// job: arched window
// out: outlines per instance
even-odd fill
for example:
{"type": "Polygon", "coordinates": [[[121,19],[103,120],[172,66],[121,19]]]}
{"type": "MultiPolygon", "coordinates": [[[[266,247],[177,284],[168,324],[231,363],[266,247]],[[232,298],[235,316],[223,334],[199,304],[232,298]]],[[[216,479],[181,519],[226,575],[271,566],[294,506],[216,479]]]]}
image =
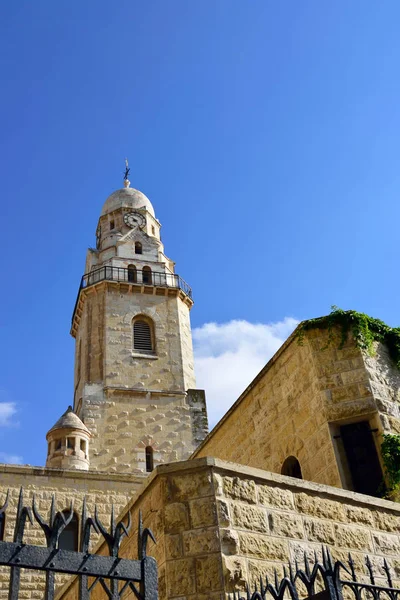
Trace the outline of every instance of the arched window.
{"type": "Polygon", "coordinates": [[[146,472],[151,472],[154,468],[153,448],[151,446],[147,446],[145,450],[146,464],[146,472]]]}
{"type": "Polygon", "coordinates": [[[152,282],[152,272],[150,267],[146,266],[142,268],[142,280],[144,284],[151,284],[152,282]]]}
{"type": "Polygon", "coordinates": [[[0,515],[0,541],[3,541],[4,539],[5,527],[5,523],[6,515],[7,514],[3,513],[1,514],[0,515]]]}
{"type": "MultiPolygon", "coordinates": [[[[58,544],[58,548],[66,550],[76,551],[78,550],[79,528],[79,520],[77,515],[75,511],[71,520],[61,533],[59,539],[58,544]]],[[[67,517],[70,511],[66,510],[63,512],[65,517],[67,517]]]]}
{"type": "Polygon", "coordinates": [[[281,474],[286,475],[300,479],[302,479],[302,473],[300,464],[297,458],[293,456],[289,456],[284,462],[281,469],[281,474]]]}
{"type": "Polygon", "coordinates": [[[137,270],[135,266],[133,265],[129,265],[128,268],[128,281],[132,283],[136,283],[137,281],[137,270]]]}
{"type": "Polygon", "coordinates": [[[133,347],[134,351],[145,354],[154,354],[154,329],[153,324],[151,320],[143,316],[139,316],[133,320],[133,347]]]}
{"type": "Polygon", "coordinates": [[[135,242],[135,254],[142,254],[142,244],[139,242],[135,242]]]}

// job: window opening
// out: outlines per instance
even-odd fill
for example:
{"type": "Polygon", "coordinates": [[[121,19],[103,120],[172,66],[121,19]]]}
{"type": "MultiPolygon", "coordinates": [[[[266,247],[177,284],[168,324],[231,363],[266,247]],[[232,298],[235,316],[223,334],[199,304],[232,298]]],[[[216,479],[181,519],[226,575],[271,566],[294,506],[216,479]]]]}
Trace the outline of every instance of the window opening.
{"type": "Polygon", "coordinates": [[[4,513],[0,514],[0,539],[4,541],[5,525],[6,515],[7,514],[4,513]]]}
{"type": "Polygon", "coordinates": [[[135,242],[135,254],[142,254],[142,244],[139,242],[135,242]]]}
{"type": "Polygon", "coordinates": [[[70,449],[74,449],[75,447],[75,438],[67,438],[67,448],[70,449]]]}
{"type": "Polygon", "coordinates": [[[151,472],[154,468],[153,448],[151,446],[147,446],[145,450],[146,462],[146,472],[151,472]]]}
{"type": "Polygon", "coordinates": [[[134,283],[138,282],[137,281],[137,270],[135,266],[133,265],[129,265],[128,268],[128,281],[134,283]]]}
{"type": "Polygon", "coordinates": [[[293,456],[289,456],[284,462],[281,469],[281,474],[297,478],[302,480],[302,473],[300,464],[297,458],[293,456]]]}
{"type": "MultiPolygon", "coordinates": [[[[75,512],[70,522],[64,529],[61,533],[59,537],[58,546],[59,549],[75,551],[79,550],[78,549],[79,527],[79,521],[78,517],[75,512]]],[[[65,510],[63,512],[66,517],[69,513],[69,511],[65,510]]]]}
{"type": "Polygon", "coordinates": [[[154,236],[155,234],[155,227],[153,226],[151,227],[152,233],[154,236]]]}
{"type": "Polygon", "coordinates": [[[383,476],[373,436],[370,425],[368,421],[361,422],[340,426],[340,437],[342,441],[345,453],[354,491],[374,496],[378,496],[378,490],[382,484],[383,476]]]}
{"type": "Polygon", "coordinates": [[[80,440],[80,450],[86,454],[86,441],[84,440],[80,440]]]}
{"type": "Polygon", "coordinates": [[[115,224],[114,220],[111,220],[110,223],[110,230],[113,230],[115,226],[115,224]]]}
{"type": "Polygon", "coordinates": [[[150,267],[146,266],[142,268],[142,280],[144,284],[151,284],[152,282],[152,272],[150,267]]]}
{"type": "Polygon", "coordinates": [[[62,445],[62,441],[60,440],[59,439],[56,443],[56,444],[55,450],[58,451],[56,450],[61,450],[62,445]]]}
{"type": "Polygon", "coordinates": [[[145,353],[149,354],[153,352],[152,336],[152,332],[149,323],[140,319],[134,320],[133,330],[134,346],[134,350],[145,353]]]}

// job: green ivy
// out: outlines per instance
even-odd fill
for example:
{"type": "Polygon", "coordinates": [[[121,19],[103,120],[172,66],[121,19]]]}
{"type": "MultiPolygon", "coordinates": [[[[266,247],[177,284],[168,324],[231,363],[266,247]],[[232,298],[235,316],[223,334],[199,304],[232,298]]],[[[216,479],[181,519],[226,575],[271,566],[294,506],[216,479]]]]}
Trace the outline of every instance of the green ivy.
{"type": "Polygon", "coordinates": [[[353,334],[355,340],[358,347],[373,355],[374,351],[373,342],[378,341],[382,342],[388,347],[389,353],[395,364],[400,370],[400,327],[394,328],[390,327],[382,321],[371,317],[365,314],[350,310],[346,311],[334,306],[330,314],[326,316],[305,321],[299,326],[298,333],[298,340],[301,345],[303,343],[305,331],[313,329],[328,329],[328,339],[325,348],[329,346],[334,340],[336,327],[340,327],[340,333],[341,337],[339,347],[342,348],[347,341],[349,332],[353,334]]]}
{"type": "Polygon", "coordinates": [[[381,451],[389,488],[389,492],[398,491],[400,486],[400,435],[392,434],[383,434],[383,441],[381,445],[381,451]]]}

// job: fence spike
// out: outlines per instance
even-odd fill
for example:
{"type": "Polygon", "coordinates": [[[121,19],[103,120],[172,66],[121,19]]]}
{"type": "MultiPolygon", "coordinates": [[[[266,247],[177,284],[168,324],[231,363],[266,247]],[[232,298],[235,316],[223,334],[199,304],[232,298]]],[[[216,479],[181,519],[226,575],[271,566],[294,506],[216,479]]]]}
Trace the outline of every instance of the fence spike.
{"type": "Polygon", "coordinates": [[[351,571],[352,578],[354,581],[358,581],[357,580],[356,574],[354,566],[355,564],[350,552],[349,551],[348,559],[348,563],[350,567],[351,571]]]}
{"type": "Polygon", "coordinates": [[[333,565],[331,552],[329,547],[327,545],[326,547],[326,551],[328,567],[331,570],[333,570],[333,565]]]}
{"type": "Polygon", "coordinates": [[[21,485],[18,503],[16,521],[15,519],[14,535],[13,539],[14,543],[22,543],[25,526],[26,519],[28,519],[32,525],[33,524],[31,511],[29,507],[24,507],[23,493],[23,489],[21,485]]]}
{"type": "Polygon", "coordinates": [[[49,522],[49,526],[52,527],[53,527],[55,518],[56,511],[55,510],[55,495],[53,492],[52,497],[50,511],[49,522]]]}
{"type": "Polygon", "coordinates": [[[372,584],[375,585],[375,581],[374,577],[373,568],[370,560],[369,555],[367,555],[366,560],[366,565],[369,572],[370,578],[372,584]]]}
{"type": "Polygon", "coordinates": [[[115,533],[115,521],[114,508],[114,504],[112,504],[111,509],[110,528],[110,532],[113,537],[115,533]]]}
{"type": "Polygon", "coordinates": [[[293,569],[291,561],[290,560],[288,564],[289,566],[290,580],[293,584],[294,582],[294,576],[293,569]]]}
{"type": "Polygon", "coordinates": [[[6,498],[3,504],[0,508],[0,541],[3,541],[5,532],[5,526],[4,528],[5,519],[5,515],[9,500],[9,490],[10,492],[9,488],[7,491],[6,498]]]}
{"type": "Polygon", "coordinates": [[[276,568],[274,568],[274,576],[275,586],[276,590],[278,590],[279,584],[277,572],[276,568]]]}
{"type": "Polygon", "coordinates": [[[393,585],[391,577],[390,568],[386,558],[384,558],[383,568],[386,574],[387,579],[389,586],[389,587],[393,587],[393,585]]]}

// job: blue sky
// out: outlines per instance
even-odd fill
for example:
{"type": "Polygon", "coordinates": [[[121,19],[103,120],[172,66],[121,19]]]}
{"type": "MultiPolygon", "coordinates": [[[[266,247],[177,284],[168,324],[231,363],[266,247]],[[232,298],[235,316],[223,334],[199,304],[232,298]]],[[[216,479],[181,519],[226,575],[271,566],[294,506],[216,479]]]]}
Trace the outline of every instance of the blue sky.
{"type": "Polygon", "coordinates": [[[192,314],[199,378],[209,393],[211,418],[215,420],[286,337],[297,321],[328,313],[332,304],[367,312],[394,325],[400,325],[398,268],[400,84],[399,2],[358,1],[176,0],[58,2],[3,2],[0,15],[1,223],[0,249],[3,290],[1,300],[0,458],[43,465],[46,451],[45,433],[72,400],[73,342],[68,329],[88,245],[92,246],[100,207],[109,193],[120,187],[125,155],[130,159],[132,184],[150,197],[161,222],[166,253],[177,262],[177,272],[192,285],[196,302],[192,314]],[[222,379],[221,364],[225,373],[243,367],[241,377],[222,379]]]}

